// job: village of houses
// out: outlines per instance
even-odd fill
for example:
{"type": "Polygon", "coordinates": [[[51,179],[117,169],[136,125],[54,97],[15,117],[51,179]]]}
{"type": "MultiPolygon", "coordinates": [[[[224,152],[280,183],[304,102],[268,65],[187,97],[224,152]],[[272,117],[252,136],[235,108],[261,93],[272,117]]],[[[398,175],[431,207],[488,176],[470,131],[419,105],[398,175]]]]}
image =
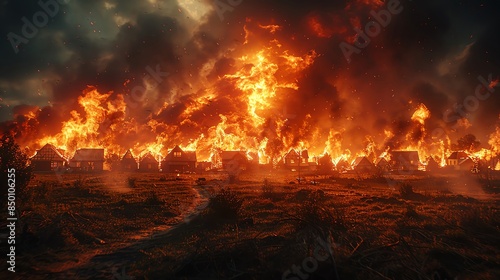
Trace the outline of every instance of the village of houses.
{"type": "MultiPolygon", "coordinates": [[[[470,157],[464,152],[453,152],[446,160],[446,166],[442,167],[432,158],[427,159],[425,166],[420,159],[417,151],[390,151],[390,160],[379,158],[373,161],[365,156],[355,158],[352,162],[342,159],[335,164],[328,155],[321,157],[310,157],[307,150],[299,151],[292,149],[284,155],[274,167],[284,170],[310,172],[323,172],[336,171],[341,173],[376,174],[381,172],[414,171],[423,171],[434,172],[440,170],[457,171],[478,173],[478,160],[470,157]]],[[[258,156],[244,151],[222,151],[217,155],[219,163],[216,167],[212,162],[202,161],[197,161],[196,151],[185,151],[176,145],[164,158],[160,160],[147,151],[142,157],[135,157],[129,150],[108,168],[113,171],[136,172],[195,173],[201,173],[212,170],[219,170],[231,172],[237,171],[262,169],[269,165],[259,164],[258,156]]],[[[50,144],[46,144],[30,158],[30,164],[35,172],[46,172],[64,170],[74,172],[99,172],[105,170],[105,150],[101,148],[88,148],[78,149],[70,159],[66,158],[63,151],[50,144]]]]}

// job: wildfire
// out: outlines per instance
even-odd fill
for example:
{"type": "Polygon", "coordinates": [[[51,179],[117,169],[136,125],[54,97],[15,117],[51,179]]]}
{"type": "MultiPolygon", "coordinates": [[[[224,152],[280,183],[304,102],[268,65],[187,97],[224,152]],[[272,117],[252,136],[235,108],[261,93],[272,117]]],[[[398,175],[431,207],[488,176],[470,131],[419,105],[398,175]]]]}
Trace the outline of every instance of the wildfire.
{"type": "Polygon", "coordinates": [[[488,143],[492,148],[493,153],[496,155],[500,154],[500,127],[497,127],[494,133],[491,134],[488,143]]]}
{"type": "Polygon", "coordinates": [[[413,114],[411,118],[412,120],[421,124],[422,125],[424,125],[426,120],[430,117],[430,112],[427,108],[423,103],[421,103],[413,114]]]}
{"type": "Polygon", "coordinates": [[[85,90],[83,95],[78,98],[78,102],[83,110],[81,113],[76,110],[70,112],[71,118],[62,124],[61,132],[53,136],[36,139],[36,145],[40,147],[47,143],[51,143],[57,147],[64,149],[68,154],[72,154],[79,147],[97,148],[106,146],[109,151],[114,152],[116,147],[112,145],[113,130],[114,130],[118,122],[125,122],[123,115],[126,105],[122,97],[113,100],[109,100],[111,93],[105,94],[99,93],[96,88],[90,88],[85,90]],[[115,123],[111,122],[110,119],[114,119],[115,123]]]}
{"type": "MultiPolygon", "coordinates": [[[[252,21],[248,19],[243,28],[245,42],[227,54],[228,66],[208,79],[201,81],[199,87],[180,97],[159,98],[157,107],[141,118],[128,107],[127,100],[122,93],[100,93],[94,86],[84,90],[78,100],[78,107],[66,113],[70,116],[61,123],[60,131],[52,135],[25,140],[24,144],[33,149],[37,149],[48,143],[66,151],[66,156],[71,157],[78,148],[104,148],[107,155],[122,155],[128,150],[141,157],[149,153],[158,159],[167,154],[169,149],[177,145],[184,150],[195,150],[199,161],[210,161],[219,165],[217,155],[221,151],[245,151],[248,158],[254,160],[258,156],[260,163],[277,163],[290,149],[309,150],[309,155],[329,155],[334,164],[344,161],[351,162],[357,157],[365,156],[371,161],[381,158],[389,159],[391,150],[417,151],[421,161],[426,162],[430,156],[442,166],[446,166],[446,159],[450,154],[451,139],[446,135],[436,137],[428,133],[427,121],[431,118],[431,112],[425,104],[421,103],[414,107],[410,116],[406,115],[400,127],[382,126],[378,135],[369,135],[368,131],[355,132],[355,136],[347,129],[342,127],[346,120],[351,123],[355,118],[346,114],[334,120],[332,112],[340,105],[334,103],[325,105],[324,117],[312,112],[324,108],[300,107],[301,98],[293,110],[300,111],[298,116],[287,113],[286,101],[305,92],[314,98],[313,94],[301,87],[300,81],[313,66],[320,56],[315,50],[295,50],[276,38],[282,30],[281,25],[271,24],[267,25],[257,24],[257,30],[274,38],[256,44],[252,39],[259,34],[252,29],[252,21]],[[352,137],[356,137],[355,145],[352,137]]],[[[338,91],[340,98],[351,99],[357,92],[352,90],[348,78],[341,75],[328,83],[316,86],[311,90],[320,91],[326,88],[338,91]]],[[[469,156],[489,160],[500,153],[500,128],[496,128],[488,143],[492,150],[483,149],[469,156]]],[[[307,23],[319,37],[329,37],[333,33],[342,33],[342,30],[330,30],[319,15],[311,15],[307,23]]],[[[23,119],[36,121],[41,110],[31,108],[22,114],[23,119]]],[[[216,62],[212,60],[202,67],[204,73],[210,73],[216,62]]],[[[369,5],[380,6],[383,1],[357,1],[369,5]]],[[[357,112],[363,109],[354,101],[348,104],[357,112]]],[[[159,92],[154,97],[168,94],[159,92]]],[[[460,126],[467,129],[470,124],[460,126]]]]}
{"type": "Polygon", "coordinates": [[[292,80],[282,79],[276,75],[278,70],[287,71],[292,76],[296,75],[313,63],[316,54],[314,51],[301,57],[291,55],[286,51],[276,57],[279,59],[284,59],[281,64],[273,57],[277,53],[273,53],[272,49],[268,48],[259,51],[253,55],[243,56],[239,59],[243,66],[237,73],[225,75],[224,78],[233,80],[237,88],[246,93],[245,97],[248,101],[248,112],[252,119],[254,126],[261,126],[264,122],[264,118],[262,113],[270,109],[272,100],[280,89],[288,89],[297,90],[299,86],[292,80]]]}

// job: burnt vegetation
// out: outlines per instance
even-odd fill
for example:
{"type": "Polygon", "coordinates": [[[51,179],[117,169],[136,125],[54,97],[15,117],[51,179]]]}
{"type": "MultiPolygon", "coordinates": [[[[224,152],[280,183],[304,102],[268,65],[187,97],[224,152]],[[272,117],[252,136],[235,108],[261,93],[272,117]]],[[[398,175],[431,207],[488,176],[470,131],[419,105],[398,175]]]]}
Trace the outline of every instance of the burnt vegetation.
{"type": "Polygon", "coordinates": [[[423,191],[415,183],[402,182],[394,192],[369,189],[378,186],[371,179],[358,182],[358,187],[354,188],[323,180],[329,187],[324,190],[312,185],[299,189],[265,180],[257,197],[243,185],[233,185],[230,191],[222,190],[215,195],[225,210],[233,209],[231,201],[240,201],[236,196],[244,199],[239,216],[230,222],[214,224],[202,219],[174,232],[171,240],[188,247],[182,256],[161,253],[178,247],[171,244],[155,252],[155,256],[136,264],[133,269],[138,272],[153,262],[163,269],[153,269],[147,274],[149,278],[164,277],[171,279],[209,278],[232,279],[280,279],[285,271],[295,264],[300,265],[303,260],[311,256],[318,246],[318,238],[331,245],[331,253],[325,261],[319,261],[313,273],[302,270],[311,279],[456,279],[496,279],[500,274],[495,253],[499,251],[494,246],[500,232],[498,217],[499,208],[485,202],[451,193],[423,191]]]}
{"type": "Polygon", "coordinates": [[[214,219],[217,221],[235,221],[240,217],[242,205],[244,201],[237,193],[227,188],[223,188],[214,194],[210,197],[206,211],[206,217],[214,219]]]}
{"type": "Polygon", "coordinates": [[[483,200],[453,193],[453,186],[436,179],[419,177],[403,180],[394,180],[392,187],[378,178],[360,179],[346,176],[318,179],[319,184],[305,183],[289,185],[287,176],[280,180],[259,178],[255,174],[241,175],[239,182],[231,183],[212,177],[183,176],[182,180],[168,179],[166,175],[146,174],[140,177],[111,173],[103,175],[66,174],[60,178],[47,174],[37,174],[26,189],[26,200],[22,210],[23,222],[19,239],[22,247],[20,253],[23,275],[39,273],[56,277],[63,276],[76,277],[83,274],[99,277],[111,273],[100,268],[117,263],[127,263],[127,274],[138,279],[279,279],[295,264],[311,279],[453,279],[497,279],[499,275],[498,247],[500,232],[499,208],[494,200],[483,200]],[[62,272],[53,272],[57,267],[73,258],[100,249],[111,252],[80,266],[71,267],[62,272]],[[303,269],[302,261],[313,256],[318,249],[325,256],[310,273],[303,269]],[[194,189],[203,195],[201,202],[193,202],[194,189]],[[168,234],[152,235],[152,228],[168,230],[168,234]],[[186,213],[199,213],[192,218],[186,219],[186,213]]]}

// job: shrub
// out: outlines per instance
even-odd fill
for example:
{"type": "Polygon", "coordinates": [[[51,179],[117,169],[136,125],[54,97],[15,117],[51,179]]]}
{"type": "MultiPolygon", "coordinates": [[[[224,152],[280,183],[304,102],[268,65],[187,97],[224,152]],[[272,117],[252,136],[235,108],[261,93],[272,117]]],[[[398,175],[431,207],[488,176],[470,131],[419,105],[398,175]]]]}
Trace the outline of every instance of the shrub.
{"type": "Polygon", "coordinates": [[[407,204],[405,214],[404,212],[405,217],[410,218],[416,219],[420,218],[420,216],[417,212],[415,206],[411,205],[408,205],[407,204]]]}
{"type": "Polygon", "coordinates": [[[85,196],[85,197],[91,194],[91,191],[87,183],[87,181],[85,178],[79,177],[79,178],[72,182],[72,183],[68,189],[72,194],[77,195],[85,196]]]}
{"type": "Polygon", "coordinates": [[[228,189],[223,189],[214,195],[210,197],[208,207],[209,214],[216,218],[227,219],[237,219],[240,215],[243,199],[239,197],[239,195],[233,192],[228,189]]]}
{"type": "Polygon", "coordinates": [[[325,233],[336,231],[343,231],[347,229],[344,215],[340,210],[333,207],[328,207],[325,203],[325,195],[323,191],[309,192],[306,200],[298,209],[296,216],[296,225],[295,223],[296,230],[313,229],[325,233]]]}
{"type": "Polygon", "coordinates": [[[137,186],[136,184],[137,178],[133,177],[129,177],[127,183],[128,181],[128,186],[131,188],[136,188],[137,186]]]}
{"type": "Polygon", "coordinates": [[[265,197],[269,198],[269,197],[273,195],[273,187],[269,185],[265,185],[263,186],[262,187],[262,196],[265,197]]]}
{"type": "Polygon", "coordinates": [[[164,201],[158,197],[158,196],[155,191],[151,192],[149,196],[146,198],[145,203],[145,204],[150,205],[161,205],[165,204],[165,201],[164,201]]]}
{"type": "Polygon", "coordinates": [[[72,185],[73,188],[80,189],[84,187],[85,185],[85,179],[82,179],[82,177],[80,177],[74,181],[72,185]]]}
{"type": "Polygon", "coordinates": [[[399,189],[399,193],[402,198],[408,198],[414,195],[415,195],[415,193],[412,185],[404,183],[406,184],[400,184],[398,191],[399,189]]]}

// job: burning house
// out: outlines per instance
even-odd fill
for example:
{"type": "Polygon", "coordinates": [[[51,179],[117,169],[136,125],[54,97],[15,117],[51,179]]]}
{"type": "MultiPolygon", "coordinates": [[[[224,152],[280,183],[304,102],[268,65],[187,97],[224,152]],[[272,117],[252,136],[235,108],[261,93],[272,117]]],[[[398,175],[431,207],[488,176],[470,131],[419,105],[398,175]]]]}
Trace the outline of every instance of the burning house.
{"type": "Polygon", "coordinates": [[[336,163],[335,167],[337,171],[342,172],[343,172],[351,168],[351,166],[346,160],[342,158],[336,163]]]}
{"type": "MultiPolygon", "coordinates": [[[[362,24],[366,14],[384,1],[367,0],[350,3],[307,5],[308,1],[302,1],[303,9],[265,9],[269,14],[264,15],[261,8],[235,10],[239,17],[249,20],[235,24],[223,24],[211,18],[213,13],[194,21],[176,12],[183,20],[175,20],[176,30],[192,30],[163,38],[165,44],[183,42],[179,47],[158,50],[163,44],[148,44],[140,33],[114,39],[131,40],[130,44],[120,43],[131,48],[114,54],[110,60],[100,56],[114,51],[96,53],[98,63],[82,62],[89,67],[46,67],[42,74],[32,69],[26,73],[38,73],[25,81],[25,87],[33,88],[33,77],[59,77],[60,85],[51,87],[43,102],[8,101],[23,106],[8,106],[4,108],[13,117],[2,126],[15,134],[19,146],[28,148],[30,153],[48,143],[67,149],[68,154],[73,155],[77,147],[106,147],[106,156],[115,154],[117,162],[129,146],[137,157],[139,151],[151,150],[154,155],[165,153],[164,147],[196,147],[197,153],[174,148],[160,165],[165,172],[184,172],[196,170],[197,161],[211,161],[220,168],[219,151],[244,150],[248,158],[251,153],[258,153],[262,163],[268,163],[271,168],[279,165],[291,170],[315,168],[308,155],[329,153],[340,171],[349,169],[354,155],[369,154],[371,158],[385,156],[387,148],[401,150],[419,149],[419,155],[438,157],[445,155],[463,131],[446,126],[438,136],[431,133],[442,121],[441,113],[463,98],[462,93],[478,85],[476,80],[471,85],[470,69],[457,69],[457,83],[464,83],[463,91],[441,86],[449,82],[447,75],[427,75],[420,73],[428,60],[437,63],[433,53],[421,50],[435,49],[440,40],[429,40],[423,49],[411,40],[421,38],[391,27],[381,39],[380,43],[394,35],[404,37],[415,50],[403,52],[390,41],[387,46],[362,54],[368,58],[352,60],[354,67],[345,67],[350,60],[337,48],[329,48],[330,42],[351,42],[353,21],[362,24]],[[151,84],[146,81],[155,82],[148,97],[138,103],[130,93],[130,89],[151,84]],[[144,65],[153,65],[158,74],[176,71],[177,75],[162,76],[162,83],[144,73],[144,65]],[[214,47],[212,41],[198,38],[201,31],[209,38],[216,38],[221,33],[235,35],[235,40],[223,40],[214,47]],[[91,73],[101,73],[104,68],[109,69],[108,75],[90,76],[75,70],[87,70],[91,73]],[[144,48],[134,60],[128,57],[135,45],[144,48]],[[402,82],[396,74],[407,70],[408,81],[402,82]],[[394,60],[395,55],[408,55],[408,60],[394,60]],[[332,14],[336,23],[331,26],[326,23],[332,14]],[[354,69],[369,69],[363,76],[354,69]],[[170,62],[171,57],[178,57],[178,64],[170,62]],[[421,59],[416,52],[423,56],[430,55],[430,59],[421,59]],[[356,88],[356,98],[349,98],[356,88]],[[297,147],[309,150],[298,153],[297,147]],[[298,40],[299,35],[311,40],[298,40]],[[342,157],[350,162],[337,162],[342,157]],[[260,18],[276,19],[262,22],[260,18]]],[[[457,119],[457,124],[464,122],[497,154],[500,149],[500,128],[493,124],[498,116],[498,106],[488,106],[498,101],[498,93],[468,119],[457,119]]],[[[420,164],[415,152],[394,153],[391,161],[395,170],[417,170],[420,164]]],[[[482,90],[490,91],[500,83],[494,74],[482,90]]],[[[156,31],[143,25],[151,21],[133,21],[132,25],[138,30],[156,31]]],[[[473,47],[470,55],[481,59],[476,62],[492,61],[479,56],[481,47],[473,47]]],[[[124,160],[125,170],[134,169],[133,160],[124,160]]],[[[405,17],[400,17],[408,27],[420,27],[405,17]]],[[[443,57],[453,57],[458,50],[455,46],[443,57]]],[[[72,164],[91,164],[86,168],[93,169],[91,161],[72,164]]],[[[271,6],[281,1],[263,1],[271,6]]],[[[349,56],[360,58],[348,48],[349,56]]],[[[179,2],[199,2],[195,1],[171,1],[173,6],[179,2]]],[[[438,27],[433,32],[446,30],[438,27]]],[[[133,18],[127,14],[119,17],[133,18]]],[[[55,165],[59,163],[36,163],[55,165]]]]}
{"type": "Polygon", "coordinates": [[[135,158],[130,150],[128,150],[123,156],[120,161],[119,166],[119,170],[122,171],[137,171],[138,169],[138,164],[135,158]]]}
{"type": "Polygon", "coordinates": [[[197,171],[201,172],[208,171],[211,169],[212,169],[212,162],[208,161],[200,161],[202,162],[197,162],[197,168],[196,166],[197,171]]]}
{"type": "Polygon", "coordinates": [[[105,161],[104,156],[104,149],[94,148],[84,148],[82,149],[78,149],[75,153],[71,160],[69,161],[69,165],[71,169],[79,171],[84,171],[88,172],[93,171],[103,171],[104,161],[105,161]]]}
{"type": "Polygon", "coordinates": [[[376,168],[383,171],[388,171],[390,170],[390,166],[388,161],[384,158],[382,157],[378,157],[380,158],[377,158],[374,164],[375,164],[376,168]]]}
{"type": "Polygon", "coordinates": [[[375,172],[376,170],[376,168],[374,164],[365,156],[360,156],[355,159],[351,165],[354,171],[364,173],[368,173],[375,172]]]}
{"type": "Polygon", "coordinates": [[[33,169],[33,171],[52,171],[57,170],[66,166],[67,162],[63,155],[63,151],[57,150],[57,148],[50,144],[47,144],[38,150],[34,156],[30,158],[30,162],[33,169]]]}
{"type": "Polygon", "coordinates": [[[285,169],[288,169],[294,171],[300,169],[309,169],[309,155],[307,150],[303,150],[299,152],[293,149],[291,149],[283,158],[283,165],[285,169]]]}
{"type": "Polygon", "coordinates": [[[165,172],[177,173],[194,172],[196,169],[196,165],[197,159],[195,151],[183,151],[179,146],[175,146],[167,155],[164,159],[161,164],[162,171],[165,172]]]}
{"type": "Polygon", "coordinates": [[[243,151],[221,151],[220,155],[222,166],[222,168],[226,171],[247,170],[250,162],[245,152],[243,151]]]}
{"type": "Polygon", "coordinates": [[[467,170],[471,170],[474,166],[475,165],[474,161],[470,158],[468,154],[462,151],[456,151],[452,153],[449,156],[446,161],[447,166],[449,166],[455,170],[460,170],[462,171],[467,170]]]}
{"type": "Polygon", "coordinates": [[[421,163],[420,162],[419,156],[417,151],[392,151],[391,154],[391,159],[389,163],[394,171],[416,171],[418,170],[421,163]]]}
{"type": "Polygon", "coordinates": [[[439,170],[441,168],[437,161],[433,158],[431,157],[429,157],[427,161],[427,165],[425,166],[425,170],[429,172],[435,172],[439,170]]]}
{"type": "Polygon", "coordinates": [[[159,163],[157,159],[149,152],[148,152],[142,156],[139,161],[139,166],[138,170],[142,172],[157,172],[159,169],[159,163]]]}

